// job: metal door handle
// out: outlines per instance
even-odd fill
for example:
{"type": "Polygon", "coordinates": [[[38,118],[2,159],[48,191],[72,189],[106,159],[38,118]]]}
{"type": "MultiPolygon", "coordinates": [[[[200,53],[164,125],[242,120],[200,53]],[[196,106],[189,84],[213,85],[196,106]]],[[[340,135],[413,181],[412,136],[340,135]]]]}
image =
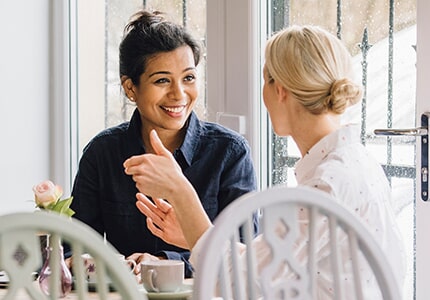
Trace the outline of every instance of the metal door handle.
{"type": "Polygon", "coordinates": [[[392,136],[423,136],[428,135],[428,129],[424,127],[418,127],[420,128],[404,129],[375,129],[374,132],[375,135],[392,136]]]}
{"type": "Polygon", "coordinates": [[[428,201],[429,183],[429,167],[428,163],[429,141],[429,124],[430,112],[426,112],[421,115],[421,127],[409,129],[375,129],[374,132],[375,135],[391,136],[421,136],[421,167],[420,171],[421,177],[421,197],[423,201],[428,201]]]}

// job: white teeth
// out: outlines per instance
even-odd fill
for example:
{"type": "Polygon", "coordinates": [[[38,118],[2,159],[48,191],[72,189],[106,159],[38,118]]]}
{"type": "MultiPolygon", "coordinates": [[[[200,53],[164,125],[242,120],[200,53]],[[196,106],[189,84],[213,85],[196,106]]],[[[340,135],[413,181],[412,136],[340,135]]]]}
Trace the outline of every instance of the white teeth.
{"type": "Polygon", "coordinates": [[[169,107],[167,107],[163,106],[162,108],[167,111],[174,113],[178,113],[182,111],[184,111],[182,110],[186,107],[185,106],[169,107]]]}

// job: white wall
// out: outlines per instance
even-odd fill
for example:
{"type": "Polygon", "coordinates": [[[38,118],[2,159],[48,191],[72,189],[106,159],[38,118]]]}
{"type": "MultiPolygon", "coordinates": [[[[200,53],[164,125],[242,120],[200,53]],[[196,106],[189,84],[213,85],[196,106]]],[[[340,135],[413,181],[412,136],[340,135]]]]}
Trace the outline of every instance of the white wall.
{"type": "Polygon", "coordinates": [[[37,183],[49,177],[50,162],[49,129],[49,83],[49,0],[19,0],[7,1],[1,0],[0,5],[0,85],[1,89],[0,110],[0,127],[2,131],[0,150],[0,214],[16,211],[30,211],[34,209],[32,186],[37,183]]]}

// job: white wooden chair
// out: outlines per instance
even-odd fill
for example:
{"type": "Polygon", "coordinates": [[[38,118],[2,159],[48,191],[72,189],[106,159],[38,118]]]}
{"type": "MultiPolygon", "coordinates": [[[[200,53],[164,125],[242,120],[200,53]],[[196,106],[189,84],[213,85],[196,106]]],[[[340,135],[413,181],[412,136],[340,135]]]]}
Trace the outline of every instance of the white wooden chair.
{"type": "Polygon", "coordinates": [[[202,241],[201,255],[197,259],[193,290],[193,300],[206,300],[218,296],[225,300],[262,299],[272,300],[279,299],[361,299],[376,299],[368,297],[369,293],[368,278],[372,279],[378,298],[394,300],[402,299],[391,268],[380,247],[357,217],[336,202],[329,195],[318,190],[305,187],[288,188],[284,187],[274,187],[264,191],[245,194],[222,211],[215,221],[214,226],[202,241]],[[252,212],[261,211],[260,233],[269,250],[271,261],[263,267],[257,263],[262,257],[262,252],[256,253],[252,236],[252,212]],[[242,227],[245,232],[246,255],[239,256],[238,244],[239,238],[238,228],[242,227]],[[331,278],[320,279],[321,257],[324,253],[325,269],[329,268],[331,278]],[[303,248],[297,249],[300,236],[304,239],[303,248]],[[322,247],[321,238],[324,233],[327,240],[322,247]],[[280,269],[285,276],[278,277],[280,269]],[[303,223],[303,216],[310,221],[303,223]],[[363,270],[367,272],[364,279],[363,270]],[[348,283],[345,277],[348,273],[348,283]],[[298,259],[298,252],[302,258],[298,259]]]}
{"type": "Polygon", "coordinates": [[[113,246],[104,242],[102,237],[87,225],[75,219],[69,219],[54,213],[41,212],[17,213],[0,216],[0,269],[6,273],[10,280],[7,294],[4,299],[15,299],[17,293],[27,293],[30,299],[59,299],[59,284],[60,272],[59,268],[60,252],[60,241],[69,243],[73,252],[73,271],[75,292],[78,299],[88,299],[88,289],[84,267],[81,257],[82,253],[88,253],[95,258],[97,267],[97,283],[95,289],[99,295],[99,299],[108,299],[109,290],[112,286],[123,299],[131,300],[138,299],[147,299],[146,295],[140,292],[136,280],[124,263],[117,258],[117,252],[113,246]],[[49,298],[42,293],[38,285],[34,280],[32,273],[42,266],[42,257],[40,241],[40,234],[48,234],[50,238],[50,247],[52,247],[50,265],[52,273],[49,288],[49,298]]]}

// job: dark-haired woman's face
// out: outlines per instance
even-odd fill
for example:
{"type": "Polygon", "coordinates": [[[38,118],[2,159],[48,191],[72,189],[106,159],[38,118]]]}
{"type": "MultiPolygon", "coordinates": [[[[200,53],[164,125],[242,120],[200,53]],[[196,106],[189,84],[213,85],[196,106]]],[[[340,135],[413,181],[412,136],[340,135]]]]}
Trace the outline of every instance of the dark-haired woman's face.
{"type": "Polygon", "coordinates": [[[194,60],[193,52],[189,46],[184,46],[170,52],[162,52],[149,59],[145,68],[145,72],[140,76],[139,86],[134,86],[135,101],[140,112],[143,126],[147,129],[156,129],[179,130],[183,127],[186,121],[194,107],[198,95],[197,78],[197,72],[194,60]]]}

